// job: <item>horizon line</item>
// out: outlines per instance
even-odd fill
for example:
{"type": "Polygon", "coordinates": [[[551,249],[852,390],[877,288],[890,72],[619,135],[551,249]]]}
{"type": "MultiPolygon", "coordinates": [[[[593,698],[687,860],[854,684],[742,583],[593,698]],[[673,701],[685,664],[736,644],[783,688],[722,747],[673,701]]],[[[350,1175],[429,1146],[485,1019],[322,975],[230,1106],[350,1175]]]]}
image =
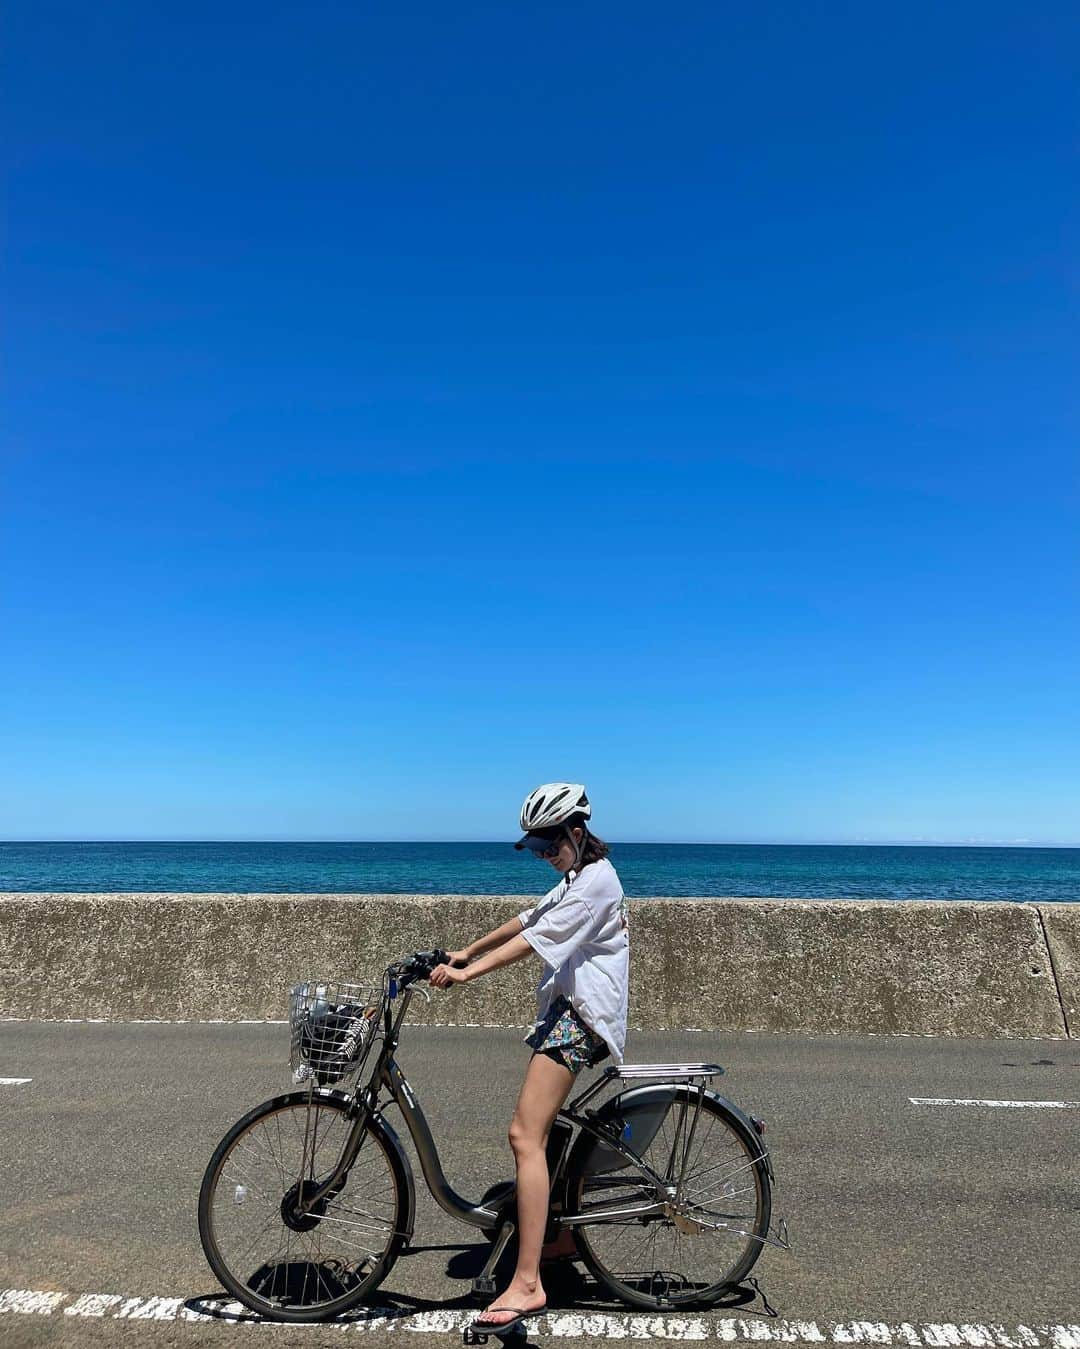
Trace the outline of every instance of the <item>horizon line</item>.
{"type": "MultiPolygon", "coordinates": [[[[905,839],[863,839],[818,841],[796,840],[762,840],[628,839],[611,841],[611,847],[638,846],[736,847],[911,847],[1049,849],[1080,850],[1080,842],[1045,841],[1025,839],[1010,840],[909,838],[905,839]]],[[[0,838],[0,846],[47,845],[155,845],[197,845],[214,844],[295,846],[300,845],[340,846],[413,844],[471,846],[476,845],[513,847],[512,842],[505,839],[415,838],[382,839],[298,838],[197,838],[193,837],[117,838],[67,838],[0,838]]]]}

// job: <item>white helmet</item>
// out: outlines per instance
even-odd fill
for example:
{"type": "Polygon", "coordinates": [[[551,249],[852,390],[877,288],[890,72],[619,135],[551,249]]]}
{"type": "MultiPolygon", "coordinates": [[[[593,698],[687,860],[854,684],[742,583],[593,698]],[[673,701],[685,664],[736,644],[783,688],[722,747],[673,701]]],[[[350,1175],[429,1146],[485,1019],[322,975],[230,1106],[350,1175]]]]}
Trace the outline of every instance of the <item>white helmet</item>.
{"type": "Polygon", "coordinates": [[[520,818],[521,827],[528,832],[551,828],[561,824],[572,816],[580,816],[587,820],[591,815],[591,808],[583,784],[558,782],[540,785],[527,797],[521,809],[520,818]]]}

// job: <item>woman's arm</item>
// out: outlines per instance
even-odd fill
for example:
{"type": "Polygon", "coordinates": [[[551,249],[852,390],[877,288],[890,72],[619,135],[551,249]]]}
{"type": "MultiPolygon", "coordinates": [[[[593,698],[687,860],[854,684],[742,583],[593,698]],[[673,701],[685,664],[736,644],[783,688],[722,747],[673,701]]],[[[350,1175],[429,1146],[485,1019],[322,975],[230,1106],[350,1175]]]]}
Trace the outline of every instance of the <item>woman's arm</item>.
{"type": "Polygon", "coordinates": [[[486,952],[502,945],[521,933],[522,925],[519,918],[515,916],[500,927],[478,938],[466,947],[449,953],[453,961],[469,962],[486,952]]]}
{"type": "Polygon", "coordinates": [[[520,934],[520,924],[514,919],[519,932],[463,969],[456,969],[444,964],[437,967],[430,976],[430,981],[434,986],[444,988],[454,983],[464,983],[535,953],[532,946],[520,934]]]}

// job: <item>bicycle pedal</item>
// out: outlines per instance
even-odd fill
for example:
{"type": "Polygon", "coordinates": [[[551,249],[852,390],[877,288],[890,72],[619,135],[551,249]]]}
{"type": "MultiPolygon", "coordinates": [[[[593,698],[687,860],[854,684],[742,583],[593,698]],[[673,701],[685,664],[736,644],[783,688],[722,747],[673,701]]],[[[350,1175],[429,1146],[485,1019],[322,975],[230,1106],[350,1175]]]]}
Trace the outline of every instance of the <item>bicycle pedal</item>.
{"type": "Polygon", "coordinates": [[[496,1282],[494,1276],[486,1276],[480,1275],[473,1279],[471,1287],[474,1295],[481,1296],[493,1296],[496,1292],[496,1282]]]}
{"type": "Polygon", "coordinates": [[[463,1332],[463,1344],[468,1345],[481,1345],[486,1344],[489,1337],[493,1336],[505,1344],[511,1341],[526,1341],[527,1337],[525,1330],[520,1324],[516,1324],[505,1330],[495,1327],[475,1329],[471,1326],[467,1326],[463,1332]]]}

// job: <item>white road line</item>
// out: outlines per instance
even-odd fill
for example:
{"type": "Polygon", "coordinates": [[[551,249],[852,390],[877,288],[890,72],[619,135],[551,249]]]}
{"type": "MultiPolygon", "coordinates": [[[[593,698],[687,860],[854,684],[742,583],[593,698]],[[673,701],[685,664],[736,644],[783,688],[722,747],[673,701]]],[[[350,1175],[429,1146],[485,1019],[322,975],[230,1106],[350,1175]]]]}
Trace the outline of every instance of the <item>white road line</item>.
{"type": "MultiPolygon", "coordinates": [[[[770,1343],[818,1346],[837,1345],[898,1346],[902,1349],[1080,1349],[1080,1324],[928,1323],[891,1323],[866,1319],[839,1323],[795,1320],[713,1316],[686,1316],[558,1312],[546,1314],[531,1322],[530,1335],[557,1339],[576,1338],[687,1340],[716,1340],[726,1343],[770,1343]]],[[[62,1310],[64,1316],[98,1319],[104,1318],[172,1323],[221,1321],[272,1328],[279,1324],[260,1321],[235,1302],[223,1298],[212,1302],[212,1312],[197,1309],[211,1306],[211,1300],[201,1299],[191,1306],[181,1297],[128,1297],[115,1293],[71,1293],[17,1289],[0,1290],[0,1315],[7,1313],[47,1316],[62,1310]]],[[[369,1332],[458,1333],[475,1317],[477,1311],[441,1310],[408,1314],[399,1307],[372,1307],[319,1326],[322,1331],[361,1334],[369,1332]]]]}
{"type": "Polygon", "coordinates": [[[959,1106],[1005,1108],[1080,1109],[1080,1101],[1060,1100],[1016,1100],[953,1098],[908,1098],[913,1105],[936,1106],[959,1106]]]}
{"type": "Polygon", "coordinates": [[[0,1077],[0,1086],[10,1086],[26,1084],[32,1082],[31,1078],[0,1077]]]}

